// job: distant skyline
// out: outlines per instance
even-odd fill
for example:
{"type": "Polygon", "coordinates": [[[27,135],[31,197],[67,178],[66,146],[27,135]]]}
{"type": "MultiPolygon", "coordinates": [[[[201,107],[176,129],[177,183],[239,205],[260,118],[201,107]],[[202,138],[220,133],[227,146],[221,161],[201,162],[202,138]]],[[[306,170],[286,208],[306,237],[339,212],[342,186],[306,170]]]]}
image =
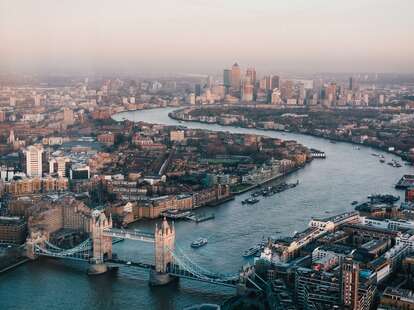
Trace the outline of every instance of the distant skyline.
{"type": "Polygon", "coordinates": [[[0,0],[0,73],[16,72],[33,73],[117,73],[132,74],[193,73],[216,74],[236,61],[245,69],[254,65],[259,73],[282,72],[391,72],[414,73],[414,0],[259,0],[255,1],[233,0],[158,0],[145,1],[135,0],[110,1],[99,0],[0,0]]]}

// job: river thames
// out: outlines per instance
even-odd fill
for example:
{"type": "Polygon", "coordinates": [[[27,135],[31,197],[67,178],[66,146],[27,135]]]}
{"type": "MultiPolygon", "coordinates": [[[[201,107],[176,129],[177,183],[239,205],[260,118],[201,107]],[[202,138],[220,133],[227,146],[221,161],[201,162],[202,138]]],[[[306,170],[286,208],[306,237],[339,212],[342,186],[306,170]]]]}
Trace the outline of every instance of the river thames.
{"type": "MultiPolygon", "coordinates": [[[[214,130],[265,135],[287,140],[291,139],[303,144],[326,152],[327,156],[325,160],[315,160],[302,169],[288,176],[285,181],[291,182],[300,181],[300,186],[267,198],[262,198],[257,205],[242,205],[241,201],[250,195],[247,193],[237,196],[235,200],[213,208],[204,208],[196,212],[215,212],[215,219],[204,223],[180,222],[175,223],[177,246],[195,262],[212,271],[235,272],[248,261],[241,256],[243,251],[259,242],[263,236],[272,236],[289,235],[306,227],[311,217],[325,217],[353,209],[350,203],[355,200],[363,202],[370,193],[390,193],[402,196],[403,192],[394,190],[394,185],[403,174],[414,172],[413,167],[407,166],[396,168],[381,163],[371,153],[383,154],[387,161],[398,157],[362,145],[359,150],[349,143],[331,143],[327,140],[306,135],[195,123],[180,123],[169,118],[168,114],[173,108],[127,112],[116,115],[114,119],[119,120],[123,119],[214,130]],[[209,241],[207,245],[198,249],[190,249],[190,243],[198,237],[206,237],[209,241]]],[[[160,309],[180,309],[191,304],[204,302],[221,303],[235,292],[231,289],[185,280],[166,287],[150,288],[147,283],[147,273],[133,268],[123,267],[116,273],[111,273],[97,277],[88,277],[85,272],[86,266],[46,259],[42,259],[25,265],[0,276],[0,309],[29,309],[160,309]]],[[[114,250],[119,256],[148,262],[152,260],[153,245],[139,243],[128,240],[114,245],[114,250]]],[[[156,221],[142,221],[131,226],[152,232],[156,221]]]]}

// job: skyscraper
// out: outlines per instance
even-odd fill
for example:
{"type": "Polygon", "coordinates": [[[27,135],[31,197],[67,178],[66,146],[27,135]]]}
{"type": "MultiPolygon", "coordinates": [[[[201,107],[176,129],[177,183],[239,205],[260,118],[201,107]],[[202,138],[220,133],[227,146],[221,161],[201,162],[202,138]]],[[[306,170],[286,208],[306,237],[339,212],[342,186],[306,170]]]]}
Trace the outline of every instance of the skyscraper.
{"type": "Polygon", "coordinates": [[[197,96],[201,96],[201,86],[200,84],[196,84],[195,87],[195,95],[197,96]]]}
{"type": "Polygon", "coordinates": [[[234,89],[232,90],[237,92],[240,91],[241,83],[241,73],[239,65],[236,63],[232,66],[231,73],[231,88],[234,89]]]}
{"type": "Polygon", "coordinates": [[[226,87],[230,87],[231,85],[231,70],[227,69],[224,69],[223,74],[223,85],[226,87]]]}
{"type": "Polygon", "coordinates": [[[271,78],[271,89],[275,89],[276,88],[280,89],[280,80],[279,76],[275,75],[274,74],[271,78]]]}
{"type": "Polygon", "coordinates": [[[303,83],[299,83],[299,91],[298,95],[299,99],[303,99],[302,100],[306,98],[306,93],[305,84],[303,83]]]}
{"type": "Polygon", "coordinates": [[[206,80],[206,84],[207,88],[212,88],[214,85],[214,80],[212,76],[208,76],[206,80]]]}
{"type": "Polygon", "coordinates": [[[249,80],[248,80],[243,84],[242,95],[242,100],[248,102],[254,101],[253,100],[253,86],[249,80]]]}
{"type": "MultiPolygon", "coordinates": [[[[293,92],[294,86],[293,81],[289,80],[285,80],[281,85],[280,90],[281,92],[281,96],[284,101],[288,101],[287,100],[292,98],[293,96],[293,92]]],[[[272,86],[273,88],[273,85],[272,86]]]]}
{"type": "Polygon", "coordinates": [[[255,68],[251,68],[253,67],[246,69],[246,79],[249,80],[252,85],[255,86],[256,82],[256,72],[255,68]]]}
{"type": "Polygon", "coordinates": [[[26,173],[28,177],[41,177],[42,175],[42,161],[43,147],[40,145],[32,145],[27,148],[25,152],[26,156],[26,173]]]}

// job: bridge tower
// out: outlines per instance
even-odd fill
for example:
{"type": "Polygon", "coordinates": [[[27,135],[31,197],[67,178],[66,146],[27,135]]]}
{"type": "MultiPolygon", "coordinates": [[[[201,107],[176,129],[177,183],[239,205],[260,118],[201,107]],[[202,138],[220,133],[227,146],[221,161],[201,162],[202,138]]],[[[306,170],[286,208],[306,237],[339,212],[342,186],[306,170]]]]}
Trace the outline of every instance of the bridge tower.
{"type": "Polygon", "coordinates": [[[155,233],[155,271],[151,271],[150,276],[150,285],[164,285],[169,283],[176,279],[168,274],[168,269],[169,265],[173,263],[173,257],[171,252],[175,250],[175,230],[174,225],[170,226],[165,217],[160,227],[156,224],[155,233]]]}
{"type": "Polygon", "coordinates": [[[38,245],[42,245],[49,239],[47,234],[46,233],[38,232],[32,232],[28,237],[26,241],[26,256],[31,259],[34,260],[37,258],[37,254],[35,252],[35,246],[38,245]]]}
{"type": "Polygon", "coordinates": [[[107,267],[105,263],[104,264],[105,259],[112,259],[112,241],[111,237],[104,236],[103,230],[112,228],[112,217],[107,218],[105,214],[101,211],[95,210],[92,214],[90,225],[90,231],[93,247],[93,257],[91,260],[91,265],[88,272],[91,275],[101,274],[107,272],[107,267]]]}

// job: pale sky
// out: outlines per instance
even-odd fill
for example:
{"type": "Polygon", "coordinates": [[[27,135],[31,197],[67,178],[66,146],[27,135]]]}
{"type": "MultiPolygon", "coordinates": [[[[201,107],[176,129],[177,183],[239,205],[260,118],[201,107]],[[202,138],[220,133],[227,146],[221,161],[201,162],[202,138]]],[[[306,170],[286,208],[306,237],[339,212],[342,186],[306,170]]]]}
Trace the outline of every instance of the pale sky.
{"type": "Polygon", "coordinates": [[[168,72],[215,73],[237,61],[244,67],[255,66],[262,72],[292,71],[297,72],[414,72],[414,0],[194,0],[0,0],[0,72],[18,71],[35,72],[100,72],[157,73],[168,72]]]}

